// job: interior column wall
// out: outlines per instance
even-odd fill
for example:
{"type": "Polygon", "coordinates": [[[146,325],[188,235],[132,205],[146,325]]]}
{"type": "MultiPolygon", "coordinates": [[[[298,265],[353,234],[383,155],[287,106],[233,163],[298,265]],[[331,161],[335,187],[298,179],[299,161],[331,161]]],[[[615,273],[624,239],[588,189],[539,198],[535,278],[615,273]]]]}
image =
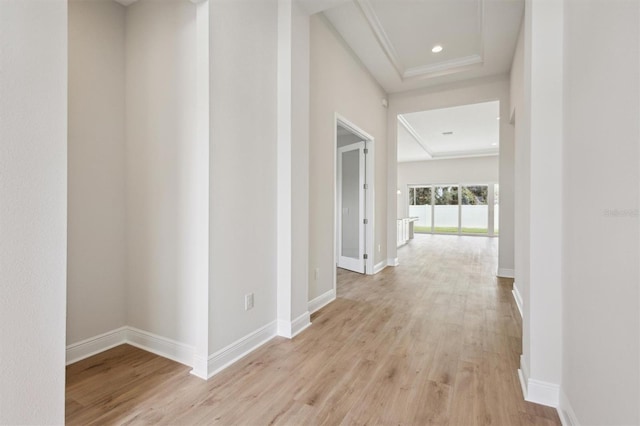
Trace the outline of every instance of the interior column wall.
{"type": "Polygon", "coordinates": [[[127,266],[127,322],[129,326],[190,346],[195,345],[195,296],[198,284],[199,234],[207,230],[198,211],[200,206],[198,186],[206,182],[207,158],[202,156],[197,136],[196,51],[196,6],[188,0],[163,2],[140,0],[126,8],[126,198],[127,266]]]}
{"type": "Polygon", "coordinates": [[[0,147],[0,424],[63,424],[65,409],[65,323],[67,219],[67,2],[63,0],[38,1],[4,0],[0,2],[0,147]]]}

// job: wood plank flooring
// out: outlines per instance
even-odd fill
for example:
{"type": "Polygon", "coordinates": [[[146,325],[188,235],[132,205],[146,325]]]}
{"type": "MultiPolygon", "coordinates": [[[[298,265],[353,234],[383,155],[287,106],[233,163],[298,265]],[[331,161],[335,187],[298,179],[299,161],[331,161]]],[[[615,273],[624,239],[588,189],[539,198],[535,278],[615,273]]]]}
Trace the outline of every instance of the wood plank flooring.
{"type": "Polygon", "coordinates": [[[123,345],[67,367],[66,420],[71,425],[107,424],[236,425],[365,425],[560,425],[555,409],[523,401],[517,371],[521,349],[520,319],[511,295],[511,280],[496,280],[497,239],[478,237],[417,235],[415,240],[399,250],[400,266],[386,269],[373,277],[338,270],[338,299],[312,316],[312,327],[292,340],[277,338],[206,382],[189,375],[189,368],[127,345],[123,345]]]}

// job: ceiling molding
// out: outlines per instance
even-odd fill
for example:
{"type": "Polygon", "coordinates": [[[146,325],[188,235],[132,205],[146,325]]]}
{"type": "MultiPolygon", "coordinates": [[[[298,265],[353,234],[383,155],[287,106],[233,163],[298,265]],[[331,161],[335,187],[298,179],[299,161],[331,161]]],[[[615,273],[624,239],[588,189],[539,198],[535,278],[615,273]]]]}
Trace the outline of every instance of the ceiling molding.
{"type": "Polygon", "coordinates": [[[427,65],[405,68],[399,58],[397,52],[369,0],[354,0],[375,37],[390,63],[397,73],[399,78],[403,81],[418,78],[431,78],[459,72],[466,71],[472,67],[481,66],[484,62],[484,0],[478,0],[478,11],[477,13],[480,36],[480,53],[460,58],[456,58],[427,65]]]}
{"type": "Polygon", "coordinates": [[[370,2],[367,0],[356,0],[356,3],[366,20],[373,33],[388,59],[398,74],[401,79],[403,78],[404,68],[399,59],[396,51],[392,43],[382,25],[370,2]]]}
{"type": "Polygon", "coordinates": [[[413,127],[402,115],[398,115],[398,122],[402,125],[418,144],[426,153],[430,158],[434,157],[433,153],[430,151],[427,145],[413,127]]]}
{"type": "Polygon", "coordinates": [[[420,77],[425,75],[438,73],[438,75],[443,75],[441,72],[464,67],[466,71],[469,66],[478,65],[482,65],[484,59],[478,54],[464,57],[451,59],[451,60],[439,62],[435,64],[409,68],[403,74],[403,78],[408,79],[406,78],[420,77]]]}
{"type": "Polygon", "coordinates": [[[138,0],[114,0],[118,3],[126,7],[136,2],[138,0]]]}

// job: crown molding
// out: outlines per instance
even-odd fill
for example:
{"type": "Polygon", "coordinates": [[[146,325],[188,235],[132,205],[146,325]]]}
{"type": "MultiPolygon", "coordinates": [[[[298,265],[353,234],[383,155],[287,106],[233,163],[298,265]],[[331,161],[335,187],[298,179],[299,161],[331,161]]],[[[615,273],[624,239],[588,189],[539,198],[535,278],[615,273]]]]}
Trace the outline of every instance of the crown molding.
{"type": "Polygon", "coordinates": [[[403,115],[398,115],[398,121],[407,131],[428,155],[430,159],[433,158],[433,154],[424,141],[410,123],[406,119],[403,115]]]}
{"type": "Polygon", "coordinates": [[[408,68],[404,67],[393,44],[381,23],[372,5],[369,0],[355,0],[356,3],[379,44],[401,81],[412,80],[418,78],[432,78],[464,71],[466,71],[471,68],[483,65],[484,61],[484,0],[478,0],[478,22],[480,34],[480,52],[476,54],[425,65],[408,68]]]}

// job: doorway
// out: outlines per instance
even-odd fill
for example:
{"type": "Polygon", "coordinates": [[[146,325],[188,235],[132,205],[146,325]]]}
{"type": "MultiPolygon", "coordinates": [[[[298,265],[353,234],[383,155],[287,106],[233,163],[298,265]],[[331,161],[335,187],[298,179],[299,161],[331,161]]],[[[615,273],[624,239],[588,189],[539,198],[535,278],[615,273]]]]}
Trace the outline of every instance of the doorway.
{"type": "Polygon", "coordinates": [[[373,253],[374,233],[373,208],[374,204],[373,195],[373,156],[374,138],[344,118],[336,116],[335,153],[335,231],[334,235],[335,243],[335,261],[336,267],[363,274],[373,274],[373,253]]]}

